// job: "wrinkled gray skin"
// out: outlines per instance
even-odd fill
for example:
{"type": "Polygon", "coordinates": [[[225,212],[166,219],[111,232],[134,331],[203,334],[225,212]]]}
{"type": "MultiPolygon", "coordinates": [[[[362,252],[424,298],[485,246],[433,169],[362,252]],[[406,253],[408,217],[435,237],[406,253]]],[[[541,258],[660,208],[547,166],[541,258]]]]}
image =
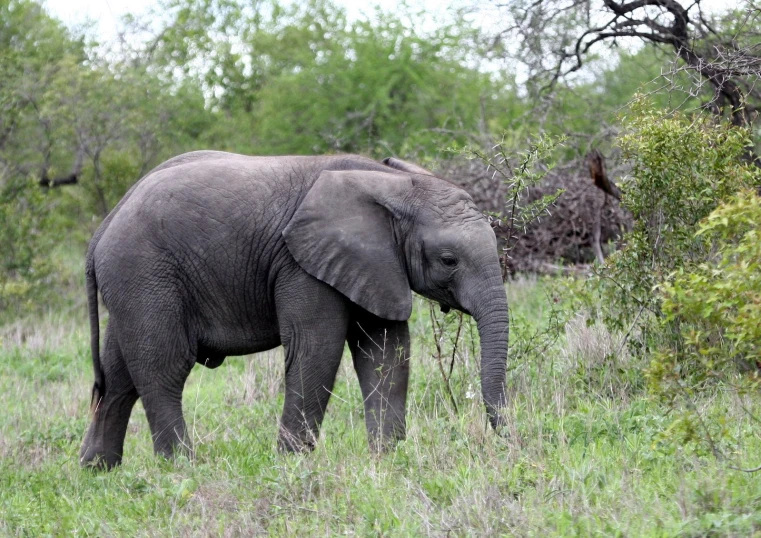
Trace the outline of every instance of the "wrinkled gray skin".
{"type": "Polygon", "coordinates": [[[508,331],[507,306],[493,231],[465,191],[417,166],[390,158],[382,164],[359,156],[289,157],[252,157],[205,150],[182,155],[160,165],[135,185],[101,225],[90,244],[86,266],[95,377],[91,423],[80,452],[82,465],[110,468],[121,461],[129,415],[139,396],[145,408],[156,452],[167,456],[190,447],[182,410],[182,391],[188,374],[197,362],[214,369],[228,356],[261,352],[282,344],[286,349],[285,403],[280,424],[279,447],[290,452],[313,448],[329,399],[345,342],[349,344],[365,403],[365,416],[371,447],[380,450],[405,436],[405,410],[409,368],[409,318],[412,291],[474,316],[481,336],[483,397],[492,426],[500,426],[499,406],[503,405],[508,331]],[[99,350],[97,289],[110,313],[102,354],[99,350]]]}

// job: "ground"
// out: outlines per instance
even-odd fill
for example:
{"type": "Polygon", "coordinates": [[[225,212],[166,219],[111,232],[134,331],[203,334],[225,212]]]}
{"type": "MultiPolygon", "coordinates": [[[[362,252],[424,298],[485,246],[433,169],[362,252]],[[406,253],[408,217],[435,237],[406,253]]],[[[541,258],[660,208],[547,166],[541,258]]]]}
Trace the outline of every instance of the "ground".
{"type": "MultiPolygon", "coordinates": [[[[123,465],[110,473],[96,473],[79,468],[78,450],[86,428],[92,374],[84,303],[0,329],[0,536],[233,536],[270,535],[451,536],[761,536],[761,481],[757,475],[735,471],[708,452],[663,442],[662,433],[670,421],[662,406],[649,397],[640,374],[619,346],[620,340],[598,326],[587,327],[582,317],[570,320],[555,343],[539,353],[521,344],[520,333],[545,322],[549,311],[546,280],[524,279],[508,284],[515,333],[510,359],[510,427],[499,437],[487,425],[478,390],[477,345],[466,340],[459,345],[451,385],[458,411],[454,411],[435,358],[428,304],[417,299],[412,320],[413,350],[407,441],[379,457],[368,452],[359,388],[348,358],[344,360],[317,449],[310,455],[282,455],[276,451],[277,420],[282,404],[282,352],[278,350],[251,357],[230,358],[216,371],[196,366],[185,389],[185,413],[196,449],[196,459],[162,460],[153,456],[146,418],[138,403],[130,423],[123,465]]],[[[732,455],[750,466],[761,459],[758,425],[747,422],[735,397],[719,392],[700,404],[708,416],[721,416],[736,432],[732,455]]],[[[448,342],[444,342],[444,373],[449,369],[448,342]]]]}

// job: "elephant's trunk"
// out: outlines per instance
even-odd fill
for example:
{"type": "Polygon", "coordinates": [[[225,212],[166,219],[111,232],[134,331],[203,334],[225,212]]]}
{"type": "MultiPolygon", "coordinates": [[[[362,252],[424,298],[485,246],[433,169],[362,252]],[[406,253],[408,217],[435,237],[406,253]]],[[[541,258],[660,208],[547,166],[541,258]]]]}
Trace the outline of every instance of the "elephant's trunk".
{"type": "Polygon", "coordinates": [[[481,347],[481,382],[483,399],[490,422],[495,429],[505,422],[499,411],[506,403],[505,383],[506,379],[506,366],[508,346],[508,308],[504,285],[497,268],[497,274],[491,274],[485,282],[475,302],[477,306],[472,311],[479,331],[481,347]]]}

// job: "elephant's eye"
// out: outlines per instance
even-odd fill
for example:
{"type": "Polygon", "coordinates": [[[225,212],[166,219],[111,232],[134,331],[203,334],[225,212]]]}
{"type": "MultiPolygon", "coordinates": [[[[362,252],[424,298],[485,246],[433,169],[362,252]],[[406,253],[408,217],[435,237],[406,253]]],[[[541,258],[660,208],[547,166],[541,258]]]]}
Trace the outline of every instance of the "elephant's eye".
{"type": "Polygon", "coordinates": [[[446,254],[441,255],[440,259],[442,264],[446,266],[452,267],[456,265],[457,265],[458,261],[456,257],[453,255],[448,253],[446,254]]]}

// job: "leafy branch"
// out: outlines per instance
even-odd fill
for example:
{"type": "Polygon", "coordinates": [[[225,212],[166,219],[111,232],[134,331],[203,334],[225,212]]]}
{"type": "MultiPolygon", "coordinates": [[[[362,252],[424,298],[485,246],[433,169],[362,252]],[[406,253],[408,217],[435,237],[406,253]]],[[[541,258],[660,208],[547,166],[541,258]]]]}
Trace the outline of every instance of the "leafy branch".
{"type": "Polygon", "coordinates": [[[554,151],[565,142],[563,137],[556,138],[546,135],[542,135],[529,145],[528,149],[513,156],[506,145],[504,135],[500,142],[494,145],[489,153],[480,149],[468,146],[461,148],[451,147],[448,151],[460,154],[471,160],[477,159],[486,165],[488,171],[492,171],[492,180],[499,178],[507,187],[504,209],[501,213],[491,213],[487,215],[501,245],[502,253],[500,257],[503,268],[503,278],[506,277],[511,253],[529,227],[540,220],[543,215],[550,214],[549,209],[565,191],[560,189],[532,200],[531,189],[539,185],[553,166],[550,159],[554,151]]]}

